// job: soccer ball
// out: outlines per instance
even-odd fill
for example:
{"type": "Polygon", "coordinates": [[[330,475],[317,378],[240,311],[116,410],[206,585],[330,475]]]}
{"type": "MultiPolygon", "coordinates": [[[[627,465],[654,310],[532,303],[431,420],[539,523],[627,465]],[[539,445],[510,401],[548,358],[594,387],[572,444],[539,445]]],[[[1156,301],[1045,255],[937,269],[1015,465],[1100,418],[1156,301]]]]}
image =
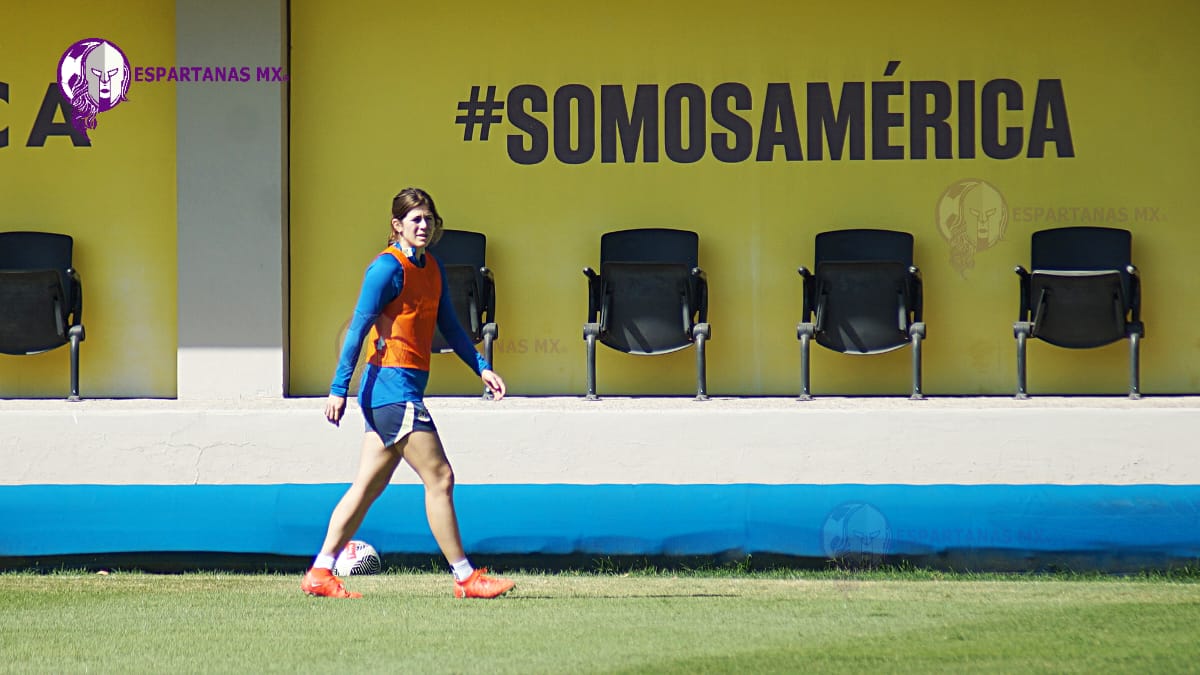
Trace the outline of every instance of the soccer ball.
{"type": "Polygon", "coordinates": [[[335,560],[333,571],[335,575],[340,576],[378,574],[382,568],[381,559],[375,548],[371,545],[362,541],[354,540],[349,542],[335,560]]]}

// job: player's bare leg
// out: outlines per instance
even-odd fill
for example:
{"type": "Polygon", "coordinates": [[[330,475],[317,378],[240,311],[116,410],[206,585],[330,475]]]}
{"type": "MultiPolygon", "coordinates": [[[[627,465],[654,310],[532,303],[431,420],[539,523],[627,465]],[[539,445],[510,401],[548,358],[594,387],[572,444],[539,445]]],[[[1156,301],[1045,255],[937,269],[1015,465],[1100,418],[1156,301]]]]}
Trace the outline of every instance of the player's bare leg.
{"type": "MultiPolygon", "coordinates": [[[[336,557],[351,539],[360,526],[369,508],[387,486],[402,456],[396,446],[386,447],[376,433],[368,432],[365,436],[360,456],[359,470],[352,484],[333,511],[321,551],[322,555],[336,557]]],[[[345,598],[361,597],[361,594],[346,591],[339,580],[329,570],[313,568],[307,573],[302,581],[302,589],[311,595],[345,598]]]]}
{"type": "MultiPolygon", "coordinates": [[[[449,563],[457,569],[461,564],[470,570],[462,544],[453,498],[454,474],[438,436],[434,432],[421,431],[409,434],[400,446],[404,458],[421,479],[425,490],[425,503],[428,522],[435,539],[449,563]]],[[[460,579],[456,578],[455,595],[460,598],[469,597],[492,598],[503,594],[513,587],[513,582],[485,576],[486,569],[477,569],[460,579]]]]}
{"type": "Polygon", "coordinates": [[[321,552],[327,554],[338,555],[361,525],[370,507],[388,485],[402,457],[400,450],[396,446],[386,447],[376,433],[368,431],[365,435],[361,452],[358,472],[352,484],[333,511],[321,552]]]}
{"type": "Polygon", "coordinates": [[[405,460],[422,480],[425,492],[425,506],[429,525],[434,537],[447,560],[456,561],[465,558],[453,501],[454,475],[439,438],[435,433],[428,431],[413,431],[399,444],[400,452],[405,460]]]}

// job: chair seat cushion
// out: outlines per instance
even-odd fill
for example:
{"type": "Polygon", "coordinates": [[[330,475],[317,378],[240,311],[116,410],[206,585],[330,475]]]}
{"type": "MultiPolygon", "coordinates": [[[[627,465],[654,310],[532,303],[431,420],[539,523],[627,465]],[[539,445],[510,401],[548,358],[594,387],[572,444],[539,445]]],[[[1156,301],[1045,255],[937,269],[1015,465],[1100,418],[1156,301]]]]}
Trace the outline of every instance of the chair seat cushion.
{"type": "Polygon", "coordinates": [[[602,293],[600,342],[614,349],[632,354],[661,354],[683,349],[692,343],[693,315],[696,309],[689,286],[691,282],[691,269],[684,263],[609,262],[601,265],[602,293]]]}
{"type": "Polygon", "coordinates": [[[15,355],[35,354],[64,345],[69,341],[64,328],[67,322],[66,307],[59,271],[49,270],[0,271],[0,307],[5,308],[0,314],[0,353],[15,355]]]}
{"type": "Polygon", "coordinates": [[[1030,297],[1033,313],[1033,327],[1032,336],[1054,345],[1067,348],[1092,348],[1108,344],[1126,337],[1126,318],[1124,306],[1122,275],[1118,270],[1035,270],[1030,274],[1030,297]]]}
{"type": "Polygon", "coordinates": [[[815,338],[818,344],[838,352],[856,354],[873,354],[894,350],[910,343],[908,332],[910,301],[907,291],[909,280],[908,265],[898,261],[845,262],[833,261],[819,263],[815,270],[817,324],[815,338]]]}

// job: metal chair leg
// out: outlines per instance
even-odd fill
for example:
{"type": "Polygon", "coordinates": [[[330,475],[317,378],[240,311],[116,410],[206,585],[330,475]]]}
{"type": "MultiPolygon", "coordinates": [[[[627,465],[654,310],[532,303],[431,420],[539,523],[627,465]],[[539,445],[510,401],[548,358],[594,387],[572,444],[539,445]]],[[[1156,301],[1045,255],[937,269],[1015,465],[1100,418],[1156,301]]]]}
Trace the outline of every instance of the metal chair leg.
{"type": "Polygon", "coordinates": [[[1026,389],[1026,345],[1028,337],[1031,332],[1031,324],[1028,322],[1016,322],[1014,325],[1014,335],[1016,339],[1017,347],[1017,389],[1015,399],[1029,399],[1026,389]]]}
{"type": "Polygon", "coordinates": [[[1141,398],[1140,385],[1140,343],[1141,335],[1136,332],[1130,335],[1130,370],[1131,376],[1129,398],[1137,400],[1141,398]]]}
{"type": "Polygon", "coordinates": [[[918,322],[909,327],[909,331],[912,341],[912,345],[913,389],[910,398],[913,400],[922,400],[925,398],[922,390],[922,353],[921,349],[923,340],[926,334],[926,325],[922,322],[918,322]]]}
{"type": "Polygon", "coordinates": [[[695,325],[692,332],[696,344],[697,354],[697,380],[698,384],[697,395],[695,400],[702,401],[708,400],[706,381],[706,357],[705,346],[706,342],[711,336],[711,331],[708,323],[701,323],[695,325]]]}
{"type": "Polygon", "coordinates": [[[599,323],[585,323],[584,328],[584,338],[586,342],[587,387],[586,400],[598,400],[596,393],[596,383],[595,362],[596,342],[599,332],[599,323]]]}
{"type": "Polygon", "coordinates": [[[810,389],[810,343],[815,333],[815,326],[810,323],[800,323],[797,328],[797,336],[800,342],[801,350],[801,393],[797,400],[806,401],[812,400],[810,389]]]}
{"type": "Polygon", "coordinates": [[[69,329],[70,351],[70,394],[67,400],[76,402],[81,400],[79,392],[80,348],[80,344],[84,337],[84,330],[82,326],[73,326],[69,329]]]}

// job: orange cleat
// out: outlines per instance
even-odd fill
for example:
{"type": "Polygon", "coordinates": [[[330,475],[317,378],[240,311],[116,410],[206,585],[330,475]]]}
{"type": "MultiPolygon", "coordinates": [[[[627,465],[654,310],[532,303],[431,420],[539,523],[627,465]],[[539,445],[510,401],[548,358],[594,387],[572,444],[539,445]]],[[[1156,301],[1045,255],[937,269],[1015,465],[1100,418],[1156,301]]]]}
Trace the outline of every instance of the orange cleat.
{"type": "Polygon", "coordinates": [[[330,570],[313,568],[306,573],[300,586],[304,592],[312,596],[338,598],[349,598],[354,599],[363,597],[361,593],[347,591],[340,580],[330,570]]]}
{"type": "Polygon", "coordinates": [[[486,576],[487,568],[478,568],[465,580],[461,582],[455,581],[454,598],[478,598],[491,599],[505,594],[515,586],[514,581],[486,576]]]}

